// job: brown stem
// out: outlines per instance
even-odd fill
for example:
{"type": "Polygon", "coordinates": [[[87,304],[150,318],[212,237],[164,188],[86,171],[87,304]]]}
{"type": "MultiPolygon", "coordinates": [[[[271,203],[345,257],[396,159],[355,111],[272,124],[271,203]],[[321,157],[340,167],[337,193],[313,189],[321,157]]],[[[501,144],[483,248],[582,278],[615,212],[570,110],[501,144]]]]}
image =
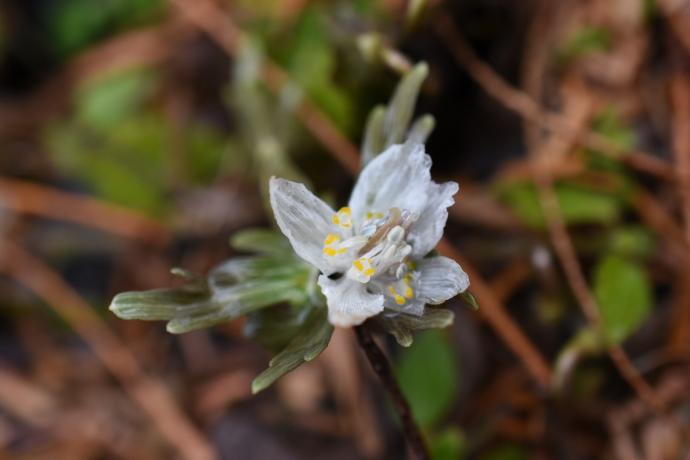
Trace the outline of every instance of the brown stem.
{"type": "Polygon", "coordinates": [[[363,350],[372,368],[380,380],[393,403],[403,426],[404,433],[411,450],[418,459],[422,460],[426,460],[430,459],[428,448],[420,430],[414,419],[410,406],[405,397],[402,393],[392,370],[390,363],[385,355],[375,342],[370,332],[364,325],[354,327],[358,343],[363,350]]]}

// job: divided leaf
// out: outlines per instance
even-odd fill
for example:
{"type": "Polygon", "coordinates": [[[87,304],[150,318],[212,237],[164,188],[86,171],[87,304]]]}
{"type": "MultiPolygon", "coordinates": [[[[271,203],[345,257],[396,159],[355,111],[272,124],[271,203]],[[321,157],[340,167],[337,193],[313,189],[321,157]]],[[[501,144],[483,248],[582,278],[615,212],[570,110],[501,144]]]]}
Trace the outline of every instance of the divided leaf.
{"type": "Polygon", "coordinates": [[[257,393],[268,387],[280,377],[298,367],[305,362],[313,360],[325,349],[329,342],[334,328],[327,320],[327,309],[315,306],[310,313],[304,324],[299,330],[294,338],[285,349],[276,355],[269,363],[269,367],[252,381],[252,392],[257,393]]]}

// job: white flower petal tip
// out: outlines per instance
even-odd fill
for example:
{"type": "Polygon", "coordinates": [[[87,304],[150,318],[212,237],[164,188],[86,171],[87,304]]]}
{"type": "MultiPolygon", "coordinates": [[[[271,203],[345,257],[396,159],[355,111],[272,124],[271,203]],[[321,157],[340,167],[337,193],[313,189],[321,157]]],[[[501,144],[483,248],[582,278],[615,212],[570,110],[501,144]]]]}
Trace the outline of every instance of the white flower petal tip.
{"type": "Polygon", "coordinates": [[[440,256],[419,260],[417,269],[420,273],[417,290],[417,298],[427,304],[440,304],[461,293],[467,290],[470,284],[468,276],[456,262],[446,257],[440,256]]]}
{"type": "Polygon", "coordinates": [[[355,220],[361,220],[369,212],[384,212],[392,208],[405,209],[411,213],[417,215],[421,214],[427,201],[427,196],[431,182],[430,169],[432,160],[425,153],[423,144],[407,144],[405,145],[393,145],[369,163],[361,173],[352,193],[349,204],[355,220]]]}
{"type": "Polygon", "coordinates": [[[283,234],[288,238],[296,254],[303,259],[326,273],[332,272],[334,268],[331,262],[323,255],[323,242],[331,228],[331,221],[334,211],[325,203],[313,194],[302,184],[278,178],[272,177],[269,182],[270,202],[278,225],[283,234]]]}
{"type": "Polygon", "coordinates": [[[382,312],[384,300],[382,295],[367,292],[366,285],[343,277],[337,280],[332,280],[322,274],[318,279],[318,283],[327,299],[329,321],[335,326],[342,327],[350,327],[362,324],[365,320],[382,312]]]}

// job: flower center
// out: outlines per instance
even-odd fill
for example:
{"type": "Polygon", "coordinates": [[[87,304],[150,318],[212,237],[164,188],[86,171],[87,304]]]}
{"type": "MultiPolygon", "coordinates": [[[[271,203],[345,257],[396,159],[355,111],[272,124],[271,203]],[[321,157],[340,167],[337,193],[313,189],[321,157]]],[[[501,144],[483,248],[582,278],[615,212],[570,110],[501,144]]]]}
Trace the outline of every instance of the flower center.
{"type": "MultiPolygon", "coordinates": [[[[336,232],[327,234],[323,244],[323,253],[329,257],[345,257],[352,262],[346,273],[347,277],[361,283],[367,283],[378,274],[388,273],[398,280],[406,273],[401,268],[412,249],[405,240],[408,229],[415,219],[413,215],[407,211],[392,207],[385,215],[379,212],[368,212],[364,221],[359,225],[353,221],[350,208],[344,207],[332,216],[332,222],[337,228],[336,232]]],[[[412,289],[408,286],[402,288],[401,298],[405,299],[405,294],[409,292],[407,288],[412,289]]]]}

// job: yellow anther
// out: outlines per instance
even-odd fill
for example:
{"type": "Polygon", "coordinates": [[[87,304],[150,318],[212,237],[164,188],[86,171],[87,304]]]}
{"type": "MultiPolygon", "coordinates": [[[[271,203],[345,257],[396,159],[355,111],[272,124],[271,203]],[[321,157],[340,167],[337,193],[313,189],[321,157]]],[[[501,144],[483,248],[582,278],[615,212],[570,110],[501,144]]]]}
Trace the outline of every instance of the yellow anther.
{"type": "Polygon", "coordinates": [[[331,257],[341,254],[346,253],[348,249],[346,248],[340,248],[334,247],[334,244],[341,240],[341,236],[334,234],[328,234],[324,241],[323,253],[331,257]]]}
{"type": "Polygon", "coordinates": [[[402,305],[406,303],[408,299],[412,299],[414,296],[414,291],[411,285],[411,278],[409,275],[405,275],[401,281],[388,285],[388,291],[398,305],[402,305]],[[403,296],[398,292],[397,288],[402,288],[403,296]]]}
{"type": "Polygon", "coordinates": [[[354,268],[365,276],[369,277],[373,276],[376,272],[375,268],[372,265],[372,260],[367,257],[361,257],[358,259],[354,260],[352,264],[354,268]]]}
{"type": "Polygon", "coordinates": [[[324,245],[331,245],[331,244],[340,240],[340,236],[339,236],[335,234],[328,234],[325,240],[324,241],[324,245]]]}
{"type": "Polygon", "coordinates": [[[333,224],[338,225],[342,228],[347,229],[352,227],[351,209],[348,207],[342,207],[337,213],[333,215],[332,220],[333,224]]]}
{"type": "Polygon", "coordinates": [[[390,294],[398,305],[402,305],[406,302],[405,298],[398,293],[394,285],[392,284],[388,286],[388,290],[390,294]]]}

